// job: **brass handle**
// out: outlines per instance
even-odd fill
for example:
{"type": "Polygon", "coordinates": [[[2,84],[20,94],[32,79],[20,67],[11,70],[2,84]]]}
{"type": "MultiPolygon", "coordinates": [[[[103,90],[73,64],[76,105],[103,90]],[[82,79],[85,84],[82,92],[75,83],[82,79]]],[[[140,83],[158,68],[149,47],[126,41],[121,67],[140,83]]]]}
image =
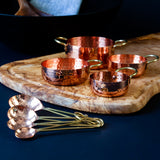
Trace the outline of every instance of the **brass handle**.
{"type": "Polygon", "coordinates": [[[112,47],[119,47],[123,46],[127,44],[127,42],[128,41],[124,40],[120,39],[122,40],[116,40],[114,46],[112,47]]]}
{"type": "Polygon", "coordinates": [[[138,72],[136,68],[128,67],[123,67],[118,69],[114,72],[117,72],[121,70],[128,69],[136,71],[134,73],[130,75],[130,79],[131,78],[137,74],[138,72]]]}
{"type": "Polygon", "coordinates": [[[94,59],[96,60],[88,60],[88,62],[100,62],[98,64],[90,65],[89,68],[90,69],[94,67],[96,67],[101,66],[103,62],[100,60],[94,59]]]}
{"type": "Polygon", "coordinates": [[[154,57],[154,59],[146,62],[148,63],[146,64],[149,64],[153,62],[155,62],[159,60],[159,56],[155,55],[148,55],[144,56],[145,58],[154,57]]]}
{"type": "Polygon", "coordinates": [[[85,124],[88,124],[90,126],[102,127],[104,125],[104,121],[102,119],[98,118],[92,118],[87,116],[89,115],[83,115],[82,113],[78,112],[74,112],[74,116],[75,116],[77,120],[85,124]]]}
{"type": "Polygon", "coordinates": [[[59,44],[64,45],[62,46],[66,46],[66,43],[65,43],[59,40],[67,41],[68,39],[64,37],[58,37],[53,40],[59,44]]]}

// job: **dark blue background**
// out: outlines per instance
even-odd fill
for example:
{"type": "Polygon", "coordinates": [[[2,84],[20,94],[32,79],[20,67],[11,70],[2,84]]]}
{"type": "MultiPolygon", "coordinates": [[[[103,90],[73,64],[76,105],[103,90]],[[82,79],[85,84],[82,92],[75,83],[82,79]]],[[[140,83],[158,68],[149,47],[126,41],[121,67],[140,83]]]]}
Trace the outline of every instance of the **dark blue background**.
{"type": "MultiPolygon", "coordinates": [[[[111,160],[123,159],[124,160],[133,160],[137,159],[140,160],[144,160],[159,159],[160,157],[159,153],[160,143],[160,129],[159,125],[160,119],[160,96],[159,94],[153,97],[145,107],[140,111],[136,113],[127,115],[104,115],[92,114],[88,113],[89,116],[102,118],[105,122],[105,126],[101,128],[88,130],[70,131],[64,131],[45,133],[38,133],[33,139],[29,140],[23,140],[17,139],[14,135],[14,131],[10,130],[7,126],[7,112],[9,108],[8,99],[18,93],[0,84],[0,143],[0,158],[9,160],[11,159],[22,160],[26,160],[36,158],[40,160],[45,159],[60,159],[58,160],[67,159],[74,159],[78,160],[82,159],[93,160],[99,159],[104,160],[108,159],[111,160]]],[[[28,58],[32,57],[15,51],[8,48],[2,43],[0,43],[0,65],[13,61],[28,58]]],[[[54,108],[72,112],[75,111],[62,107],[42,102],[47,107],[56,107],[54,108]]]]}
{"type": "MultiPolygon", "coordinates": [[[[105,122],[105,126],[101,128],[89,130],[69,131],[64,131],[45,133],[38,133],[32,140],[21,140],[14,137],[14,132],[7,127],[7,112],[9,108],[8,99],[18,93],[0,84],[0,159],[4,159],[9,160],[13,159],[20,160],[37,159],[42,160],[46,159],[48,160],[53,159],[57,160],[68,159],[72,160],[74,159],[79,160],[83,159],[92,160],[115,160],[119,159],[124,160],[143,160],[160,159],[160,129],[159,125],[160,121],[160,94],[154,96],[142,110],[134,114],[122,115],[101,115],[88,113],[89,116],[102,118],[105,122]]],[[[104,35],[102,36],[109,35],[112,39],[125,38],[130,38],[150,33],[160,32],[160,24],[159,20],[160,14],[159,10],[160,6],[160,2],[156,0],[148,1],[128,0],[124,0],[119,12],[113,22],[109,25],[103,26],[101,32],[98,30],[97,34],[104,35]]],[[[41,52],[26,52],[16,50],[12,45],[12,49],[9,44],[17,44],[17,37],[5,37],[7,40],[3,41],[5,36],[9,32],[15,32],[14,23],[10,26],[10,19],[6,15],[0,17],[0,29],[1,33],[0,37],[0,65],[14,61],[24,59],[31,58],[41,54],[46,54],[50,53],[46,48],[42,48],[41,52]],[[16,43],[13,42],[15,38],[16,43]]],[[[74,112],[73,110],[43,102],[46,107],[53,107],[67,111],[74,112]]],[[[1,4],[1,13],[6,13],[8,8],[6,7],[7,1],[2,1],[6,3],[4,9],[1,4]]],[[[51,46],[52,52],[57,52],[57,46],[51,46]]],[[[31,24],[39,23],[41,21],[35,21],[33,20],[31,24]]],[[[25,26],[28,27],[26,22],[22,20],[25,26]]],[[[41,47],[41,45],[35,43],[35,45],[41,47]]],[[[101,24],[101,20],[97,21],[101,24]]],[[[30,26],[30,28],[34,28],[34,26],[30,26]]],[[[65,20],[62,17],[61,21],[65,20]]],[[[107,22],[107,19],[103,20],[107,22]]]]}

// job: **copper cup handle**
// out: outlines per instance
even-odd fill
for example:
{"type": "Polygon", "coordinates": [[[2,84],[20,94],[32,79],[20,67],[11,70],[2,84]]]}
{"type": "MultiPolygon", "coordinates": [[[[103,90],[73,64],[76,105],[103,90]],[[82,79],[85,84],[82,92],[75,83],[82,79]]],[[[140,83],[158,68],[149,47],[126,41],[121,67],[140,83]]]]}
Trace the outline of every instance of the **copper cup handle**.
{"type": "Polygon", "coordinates": [[[145,58],[154,57],[154,59],[146,62],[148,63],[146,64],[149,64],[153,62],[155,62],[159,60],[159,56],[155,55],[148,55],[144,56],[145,58]]]}
{"type": "Polygon", "coordinates": [[[68,39],[64,37],[58,37],[53,40],[59,44],[64,45],[62,46],[66,46],[66,43],[59,40],[67,41],[68,39]]]}
{"type": "Polygon", "coordinates": [[[100,60],[94,59],[96,60],[88,60],[89,64],[91,62],[100,62],[98,64],[90,65],[89,68],[90,69],[94,67],[96,67],[101,66],[103,62],[100,60]]]}
{"type": "Polygon", "coordinates": [[[132,74],[128,76],[130,76],[130,79],[138,73],[137,69],[136,68],[128,67],[123,67],[118,69],[114,72],[119,72],[121,70],[128,69],[136,71],[132,74]]]}
{"type": "Polygon", "coordinates": [[[128,41],[124,40],[120,39],[122,40],[116,40],[114,46],[112,47],[119,47],[123,46],[127,44],[127,42],[128,41]]]}

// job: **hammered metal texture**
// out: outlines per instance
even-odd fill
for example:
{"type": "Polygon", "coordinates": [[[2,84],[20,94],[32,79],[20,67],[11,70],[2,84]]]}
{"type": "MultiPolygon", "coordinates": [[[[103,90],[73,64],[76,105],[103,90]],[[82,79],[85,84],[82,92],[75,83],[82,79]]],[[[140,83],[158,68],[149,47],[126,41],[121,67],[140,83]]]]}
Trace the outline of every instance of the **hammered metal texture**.
{"type": "Polygon", "coordinates": [[[130,83],[130,77],[127,75],[120,72],[100,71],[102,72],[96,72],[92,74],[91,74],[90,78],[91,88],[93,92],[99,96],[106,97],[115,97],[123,95],[127,92],[129,83],[130,83]]]}
{"type": "MultiPolygon", "coordinates": [[[[127,54],[116,54],[118,55],[113,55],[109,57],[109,64],[108,66],[109,70],[115,71],[116,69],[124,67],[131,67],[137,69],[138,73],[133,77],[138,77],[144,74],[145,71],[147,66],[147,61],[145,57],[137,55],[127,54]]],[[[130,70],[123,70],[123,73],[130,75],[134,72],[130,70]]]]}
{"type": "Polygon", "coordinates": [[[82,83],[87,80],[89,73],[89,63],[86,61],[81,59],[69,58],[56,58],[54,59],[50,59],[42,62],[42,75],[44,79],[45,80],[49,83],[55,85],[65,85],[63,86],[70,85],[77,85],[82,83]]]}
{"type": "Polygon", "coordinates": [[[86,60],[97,59],[101,60],[103,63],[104,64],[99,67],[94,68],[94,69],[107,68],[108,64],[108,57],[114,53],[114,49],[113,44],[114,46],[114,41],[110,39],[104,37],[88,36],[84,36],[80,37],[75,37],[68,39],[66,47],[65,47],[67,55],[70,58],[78,58],[86,60]]]}

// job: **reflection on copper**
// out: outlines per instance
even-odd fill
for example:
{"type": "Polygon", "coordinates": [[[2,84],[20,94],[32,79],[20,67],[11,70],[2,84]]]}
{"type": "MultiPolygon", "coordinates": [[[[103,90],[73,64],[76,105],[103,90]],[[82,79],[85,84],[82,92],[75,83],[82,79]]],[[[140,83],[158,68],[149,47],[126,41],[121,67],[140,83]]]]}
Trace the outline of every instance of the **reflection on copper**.
{"type": "Polygon", "coordinates": [[[48,83],[56,85],[77,85],[82,83],[88,78],[89,72],[89,63],[86,61],[81,59],[69,58],[53,58],[55,59],[50,59],[42,62],[41,67],[42,65],[42,75],[43,77],[48,83]]]}
{"type": "Polygon", "coordinates": [[[66,47],[66,52],[69,58],[78,58],[86,60],[94,59],[98,59],[102,61],[103,63],[104,64],[99,67],[94,68],[94,69],[107,68],[108,64],[108,57],[114,53],[114,47],[113,49],[114,41],[108,38],[103,37],[89,36],[83,36],[81,37],[75,37],[68,39],[66,47]]]}
{"type": "Polygon", "coordinates": [[[22,117],[18,117],[14,118],[9,119],[8,123],[7,121],[7,125],[10,129],[14,130],[17,130],[18,128],[27,127],[32,127],[33,126],[33,122],[29,120],[27,120],[22,117]]]}
{"type": "Polygon", "coordinates": [[[15,136],[18,138],[22,139],[31,138],[36,134],[37,130],[33,128],[25,127],[21,128],[20,128],[15,131],[15,136]]]}
{"type": "MultiPolygon", "coordinates": [[[[138,72],[136,76],[133,77],[138,77],[142,75],[145,71],[147,66],[147,59],[144,57],[139,55],[129,54],[116,54],[118,55],[113,55],[109,57],[109,64],[108,66],[109,70],[113,70],[113,71],[119,68],[124,67],[131,67],[137,69],[138,72]]],[[[123,73],[130,75],[132,73],[134,73],[132,71],[128,70],[123,70],[123,73]]]]}
{"type": "Polygon", "coordinates": [[[40,101],[40,100],[33,96],[32,96],[21,94],[13,96],[9,99],[9,103],[10,107],[19,106],[21,106],[29,108],[35,111],[37,111],[43,109],[44,107],[40,101]]]}
{"type": "Polygon", "coordinates": [[[19,105],[12,107],[8,110],[7,114],[9,119],[16,118],[20,117],[24,119],[31,120],[32,122],[38,119],[38,117],[36,113],[32,110],[23,106],[19,105]]]}
{"type": "Polygon", "coordinates": [[[115,97],[123,95],[127,92],[129,83],[130,83],[130,77],[127,75],[120,72],[102,71],[100,72],[96,72],[90,75],[90,79],[91,87],[92,90],[96,95],[104,97],[115,97]]]}
{"type": "Polygon", "coordinates": [[[90,60],[97,59],[102,61],[103,63],[103,65],[97,67],[91,68],[94,69],[108,68],[108,57],[113,54],[114,54],[114,48],[124,46],[127,42],[124,40],[118,40],[114,41],[111,39],[105,37],[89,36],[81,36],[79,37],[73,37],[69,39],[68,39],[64,37],[58,37],[55,39],[53,40],[59,44],[64,46],[66,54],[68,55],[68,58],[78,58],[86,60],[90,60]]]}

